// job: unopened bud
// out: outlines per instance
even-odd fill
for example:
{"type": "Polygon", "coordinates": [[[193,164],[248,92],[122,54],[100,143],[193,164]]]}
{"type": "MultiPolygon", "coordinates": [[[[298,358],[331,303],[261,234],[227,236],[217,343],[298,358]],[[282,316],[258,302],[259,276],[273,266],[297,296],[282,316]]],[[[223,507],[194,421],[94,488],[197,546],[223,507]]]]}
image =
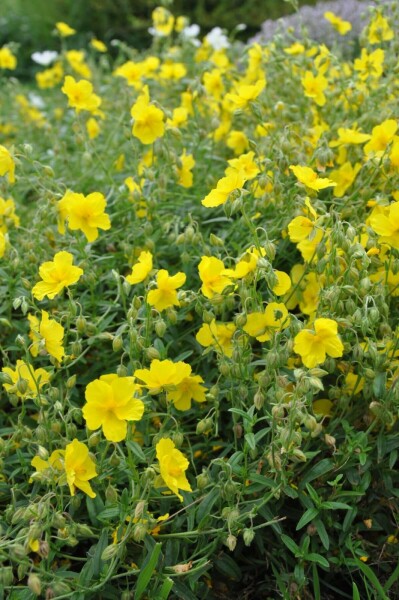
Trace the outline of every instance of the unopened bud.
{"type": "Polygon", "coordinates": [[[117,555],[119,551],[119,545],[117,544],[111,544],[104,549],[101,555],[101,560],[106,561],[110,560],[111,559],[117,555]]]}
{"type": "Polygon", "coordinates": [[[235,535],[229,534],[226,539],[224,543],[228,547],[230,551],[234,551],[235,548],[237,543],[237,539],[235,535]]]}
{"type": "Polygon", "coordinates": [[[41,594],[41,581],[39,577],[35,574],[31,573],[28,578],[28,586],[32,593],[38,596],[41,594]]]}
{"type": "Polygon", "coordinates": [[[137,504],[135,509],[134,516],[136,519],[140,519],[143,515],[145,512],[147,504],[145,500],[140,500],[137,504]]]}
{"type": "Polygon", "coordinates": [[[147,533],[147,528],[145,524],[141,522],[142,523],[136,523],[133,529],[132,535],[133,539],[137,542],[142,542],[145,537],[147,533]]]}
{"type": "Polygon", "coordinates": [[[243,532],[243,539],[245,546],[249,547],[251,544],[255,536],[255,533],[253,529],[251,529],[245,528],[243,532]]]}
{"type": "Polygon", "coordinates": [[[149,360],[153,360],[158,359],[158,361],[161,357],[161,356],[159,352],[156,348],[152,347],[150,347],[146,349],[146,355],[149,360]]]}

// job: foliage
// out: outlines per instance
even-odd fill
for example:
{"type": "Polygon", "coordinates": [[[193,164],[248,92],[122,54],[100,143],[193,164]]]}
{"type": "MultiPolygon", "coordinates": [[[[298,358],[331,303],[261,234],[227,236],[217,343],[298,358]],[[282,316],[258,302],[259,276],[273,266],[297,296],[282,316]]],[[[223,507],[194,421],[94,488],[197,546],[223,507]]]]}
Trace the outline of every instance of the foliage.
{"type": "MultiPolygon", "coordinates": [[[[15,46],[0,50],[0,271],[1,433],[0,530],[1,591],[6,598],[194,599],[199,598],[393,598],[398,596],[398,417],[399,149],[396,70],[399,44],[384,13],[375,9],[361,39],[361,54],[351,62],[306,38],[287,44],[279,37],[265,47],[234,42],[218,29],[200,41],[190,36],[185,22],[160,7],[153,15],[153,45],[145,53],[119,43],[115,60],[97,39],[82,50],[72,29],[58,23],[58,58],[47,53],[37,60],[54,62],[39,70],[34,90],[15,77],[15,46]]],[[[343,31],[350,27],[330,17],[328,22],[343,31]]]]}

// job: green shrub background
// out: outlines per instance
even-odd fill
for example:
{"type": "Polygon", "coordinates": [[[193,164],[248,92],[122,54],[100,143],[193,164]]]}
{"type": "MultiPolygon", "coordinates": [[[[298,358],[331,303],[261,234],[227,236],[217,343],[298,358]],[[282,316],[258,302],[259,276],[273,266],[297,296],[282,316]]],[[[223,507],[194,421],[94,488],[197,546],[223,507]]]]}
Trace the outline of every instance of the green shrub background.
{"type": "MultiPolygon", "coordinates": [[[[151,12],[160,3],[155,0],[77,0],[2,0],[0,22],[0,46],[12,40],[20,44],[18,75],[29,76],[32,66],[30,56],[35,50],[58,49],[57,38],[53,36],[54,22],[65,21],[79,31],[82,46],[92,34],[107,42],[116,38],[140,48],[149,46],[151,41],[147,30],[151,23],[151,12]]],[[[216,25],[231,30],[239,24],[244,23],[248,26],[241,36],[246,39],[258,31],[263,21],[270,18],[274,19],[294,12],[293,3],[283,0],[244,0],[200,0],[188,3],[181,0],[176,0],[173,4],[173,13],[188,16],[191,22],[200,24],[202,35],[216,25]]],[[[315,4],[315,0],[300,0],[298,5],[315,4]]]]}

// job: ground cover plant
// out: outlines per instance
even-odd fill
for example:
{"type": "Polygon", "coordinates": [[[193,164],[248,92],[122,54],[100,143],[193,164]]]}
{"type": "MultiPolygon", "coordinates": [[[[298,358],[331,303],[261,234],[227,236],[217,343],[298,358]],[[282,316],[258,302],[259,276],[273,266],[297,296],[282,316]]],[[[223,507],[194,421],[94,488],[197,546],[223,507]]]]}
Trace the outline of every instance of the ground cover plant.
{"type": "MultiPolygon", "coordinates": [[[[288,43],[278,36],[265,47],[232,42],[219,28],[201,40],[186,20],[159,6],[153,13],[153,47],[143,54],[120,42],[116,61],[101,40],[93,39],[86,48],[74,47],[74,28],[58,22],[59,53],[39,53],[35,85],[20,82],[13,76],[19,52],[12,42],[0,49],[0,227],[1,475],[0,588],[3,598],[193,599],[198,598],[398,598],[398,360],[399,230],[398,39],[383,8],[371,9],[358,56],[351,60],[305,37],[288,43]]],[[[345,37],[351,26],[329,12],[324,18],[345,37]]]]}

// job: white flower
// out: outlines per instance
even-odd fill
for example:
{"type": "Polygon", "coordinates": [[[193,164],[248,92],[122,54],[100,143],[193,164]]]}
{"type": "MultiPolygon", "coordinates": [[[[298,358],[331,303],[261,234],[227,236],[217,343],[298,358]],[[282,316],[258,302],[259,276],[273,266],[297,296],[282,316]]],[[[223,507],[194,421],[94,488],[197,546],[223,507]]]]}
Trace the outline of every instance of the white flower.
{"type": "Polygon", "coordinates": [[[56,60],[58,56],[58,52],[54,51],[46,50],[42,52],[34,52],[31,56],[32,60],[36,63],[42,66],[47,66],[56,60]]]}
{"type": "Polygon", "coordinates": [[[200,28],[198,24],[192,24],[192,25],[185,27],[182,31],[182,35],[187,38],[191,38],[189,39],[195,38],[199,35],[200,31],[200,28]]]}
{"type": "Polygon", "coordinates": [[[220,27],[215,27],[207,34],[205,38],[208,42],[213,48],[215,50],[219,50],[230,47],[230,44],[226,35],[220,27]]]}
{"type": "Polygon", "coordinates": [[[33,106],[38,109],[43,109],[45,106],[45,104],[43,100],[39,95],[34,93],[30,93],[28,97],[31,104],[33,106]]]}

